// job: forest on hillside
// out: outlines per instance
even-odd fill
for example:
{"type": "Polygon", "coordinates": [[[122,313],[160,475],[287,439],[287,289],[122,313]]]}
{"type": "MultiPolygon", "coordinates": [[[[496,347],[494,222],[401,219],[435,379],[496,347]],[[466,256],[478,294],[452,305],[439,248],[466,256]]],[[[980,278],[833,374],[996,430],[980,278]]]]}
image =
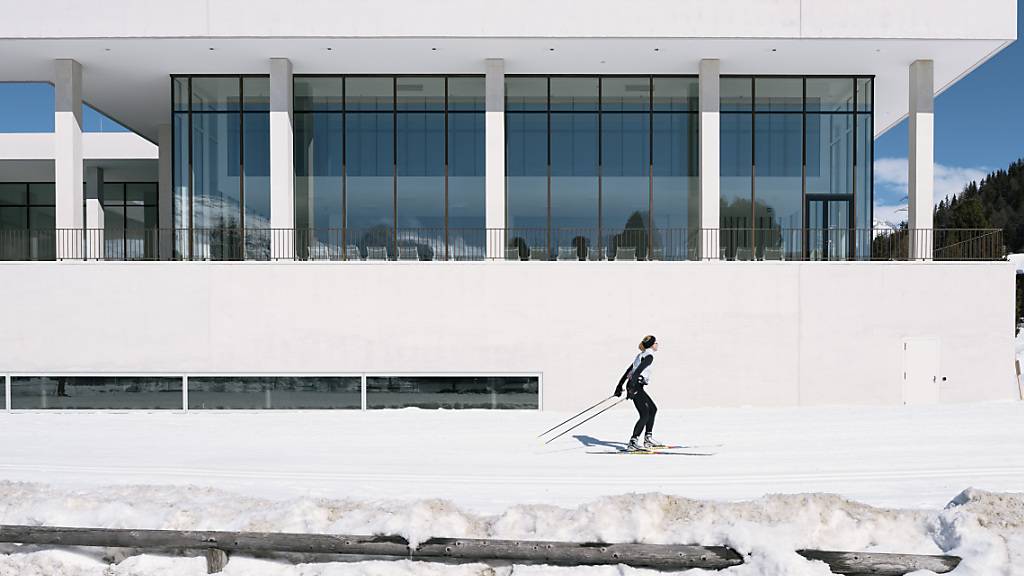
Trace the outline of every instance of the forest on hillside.
{"type": "Polygon", "coordinates": [[[997,228],[1003,230],[1003,239],[1007,252],[1014,253],[1024,251],[1024,159],[1019,159],[1011,164],[1006,170],[998,170],[989,174],[979,182],[972,182],[966,186],[960,194],[942,200],[934,210],[934,229],[962,229],[997,228]]]}

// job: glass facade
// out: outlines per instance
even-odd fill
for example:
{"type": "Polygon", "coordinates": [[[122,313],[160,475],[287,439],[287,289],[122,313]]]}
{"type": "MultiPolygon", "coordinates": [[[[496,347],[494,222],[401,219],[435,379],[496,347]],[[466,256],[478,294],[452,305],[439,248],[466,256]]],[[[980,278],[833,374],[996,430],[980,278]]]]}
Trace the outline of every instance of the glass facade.
{"type": "Polygon", "coordinates": [[[483,259],[485,246],[484,117],[484,78],[480,76],[345,76],[296,76],[294,80],[295,146],[295,227],[299,230],[298,249],[300,257],[315,259],[483,259]]]}
{"type": "Polygon", "coordinates": [[[193,376],[188,379],[189,394],[188,399],[189,409],[203,410],[216,409],[361,409],[361,377],[277,377],[193,376]]]}
{"type": "Polygon", "coordinates": [[[172,119],[174,160],[173,175],[175,228],[179,231],[175,240],[176,257],[188,259],[268,259],[270,255],[269,118],[269,78],[265,76],[177,76],[172,79],[172,119]]]}
{"type": "Polygon", "coordinates": [[[384,377],[372,376],[367,378],[367,408],[400,408],[413,407],[431,409],[537,409],[539,405],[539,381],[538,377],[496,376],[406,376],[384,377]]]}
{"type": "Polygon", "coordinates": [[[696,77],[622,76],[597,77],[555,76],[548,77],[512,76],[506,78],[506,198],[508,246],[513,257],[536,259],[695,259],[699,224],[699,147],[697,112],[698,83],[696,77]]]}
{"type": "Polygon", "coordinates": [[[848,77],[722,77],[721,82],[721,208],[720,217],[722,257],[733,259],[834,259],[865,258],[870,255],[872,194],[871,167],[873,156],[872,78],[848,77]]]}
{"type": "Polygon", "coordinates": [[[61,410],[108,410],[137,409],[152,410],[163,409],[182,410],[182,379],[173,377],[55,376],[43,376],[21,377],[11,377],[11,408],[17,410],[54,409],[61,410]]]}
{"type": "Polygon", "coordinates": [[[103,195],[104,229],[104,259],[156,259],[158,254],[158,183],[119,183],[105,182],[103,195]]]}
{"type": "Polygon", "coordinates": [[[6,183],[0,183],[0,260],[53,260],[56,256],[55,204],[55,187],[53,183],[6,183]]]}

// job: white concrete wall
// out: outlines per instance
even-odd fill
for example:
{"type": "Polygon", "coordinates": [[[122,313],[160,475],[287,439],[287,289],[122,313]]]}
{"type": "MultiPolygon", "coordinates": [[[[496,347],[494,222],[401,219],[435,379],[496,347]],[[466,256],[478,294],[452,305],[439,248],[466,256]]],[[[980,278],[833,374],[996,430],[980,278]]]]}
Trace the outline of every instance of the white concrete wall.
{"type": "Polygon", "coordinates": [[[1014,269],[1009,263],[567,263],[563,262],[467,263],[2,263],[0,301],[8,303],[0,329],[0,372],[194,372],[291,374],[305,372],[543,373],[545,409],[573,409],[610,393],[643,334],[655,333],[661,342],[652,394],[663,407],[901,402],[902,338],[930,335],[942,339],[943,401],[1016,398],[1013,364],[1014,269]]]}

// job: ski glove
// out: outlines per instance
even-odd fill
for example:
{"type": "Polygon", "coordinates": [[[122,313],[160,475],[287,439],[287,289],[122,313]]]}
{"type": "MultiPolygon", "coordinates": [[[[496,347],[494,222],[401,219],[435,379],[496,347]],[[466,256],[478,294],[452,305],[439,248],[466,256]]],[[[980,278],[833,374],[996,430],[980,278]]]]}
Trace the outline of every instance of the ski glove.
{"type": "Polygon", "coordinates": [[[614,395],[616,397],[621,397],[622,393],[622,388],[621,384],[615,388],[614,395]]]}

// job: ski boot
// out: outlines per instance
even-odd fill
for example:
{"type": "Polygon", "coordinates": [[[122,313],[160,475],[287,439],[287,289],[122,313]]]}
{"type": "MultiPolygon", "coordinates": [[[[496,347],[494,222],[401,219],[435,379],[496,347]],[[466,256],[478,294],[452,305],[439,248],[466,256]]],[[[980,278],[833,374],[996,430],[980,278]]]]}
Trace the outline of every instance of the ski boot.
{"type": "Polygon", "coordinates": [[[632,437],[629,442],[625,449],[626,452],[642,452],[646,450],[639,444],[639,437],[632,437]]]}
{"type": "Polygon", "coordinates": [[[649,433],[645,435],[643,446],[644,449],[649,450],[667,447],[663,443],[656,441],[658,440],[653,439],[652,434],[649,433]]]}

